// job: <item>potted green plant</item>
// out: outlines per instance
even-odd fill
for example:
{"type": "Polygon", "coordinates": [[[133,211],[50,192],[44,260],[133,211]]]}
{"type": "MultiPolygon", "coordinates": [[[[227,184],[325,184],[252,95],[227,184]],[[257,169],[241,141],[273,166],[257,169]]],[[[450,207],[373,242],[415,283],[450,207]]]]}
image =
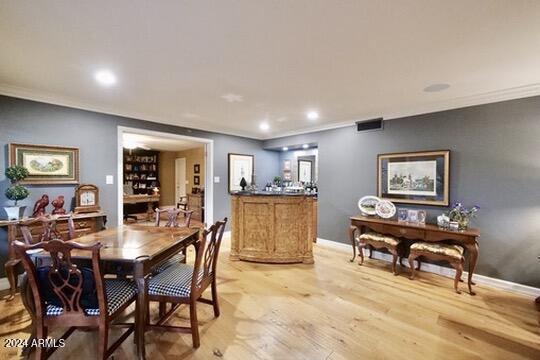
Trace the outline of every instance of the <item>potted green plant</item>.
{"type": "Polygon", "coordinates": [[[282,178],[279,176],[275,176],[273,180],[273,181],[276,186],[280,186],[282,181],[282,178]]]}
{"type": "Polygon", "coordinates": [[[14,201],[14,206],[10,207],[3,207],[7,215],[9,220],[17,220],[22,218],[25,210],[27,206],[18,206],[18,201],[26,199],[29,195],[29,192],[27,188],[20,184],[20,181],[24,180],[29,174],[28,170],[24,167],[19,165],[15,165],[7,168],[5,172],[6,177],[11,181],[11,186],[5,190],[5,196],[10,200],[14,201]]]}

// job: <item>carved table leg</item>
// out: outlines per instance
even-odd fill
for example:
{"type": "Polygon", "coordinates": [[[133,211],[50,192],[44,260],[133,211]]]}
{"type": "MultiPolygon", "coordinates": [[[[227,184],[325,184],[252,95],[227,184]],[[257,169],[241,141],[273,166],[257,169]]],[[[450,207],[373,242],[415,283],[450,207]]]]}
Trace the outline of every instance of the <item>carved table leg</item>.
{"type": "Polygon", "coordinates": [[[472,291],[472,277],[476,267],[479,254],[479,248],[478,243],[475,242],[474,244],[467,246],[470,256],[469,260],[468,277],[468,287],[470,295],[476,295],[476,293],[472,291]]]}
{"type": "Polygon", "coordinates": [[[356,245],[355,234],[358,229],[356,226],[350,226],[349,229],[349,235],[352,247],[353,252],[353,256],[350,261],[351,262],[353,262],[356,257],[356,245]]]}
{"type": "Polygon", "coordinates": [[[16,265],[21,261],[17,259],[13,259],[15,260],[8,260],[5,264],[5,269],[6,275],[8,279],[10,287],[10,295],[7,301],[9,301],[13,300],[17,289],[17,276],[15,270],[16,265]]]}

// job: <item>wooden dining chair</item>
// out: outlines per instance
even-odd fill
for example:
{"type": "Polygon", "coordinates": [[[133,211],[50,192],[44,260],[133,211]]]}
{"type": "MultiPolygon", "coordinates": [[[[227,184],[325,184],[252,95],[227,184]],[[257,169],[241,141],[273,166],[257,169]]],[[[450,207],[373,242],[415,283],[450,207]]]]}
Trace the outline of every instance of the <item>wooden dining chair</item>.
{"type": "Polygon", "coordinates": [[[161,213],[167,213],[168,220],[164,227],[185,227],[189,228],[191,224],[191,219],[193,211],[174,208],[169,208],[163,209],[155,208],[156,215],[155,226],[160,226],[161,220],[161,213]],[[179,221],[179,217],[182,213],[183,217],[183,221],[179,221]]]}
{"type": "MultiPolygon", "coordinates": [[[[131,280],[111,279],[104,279],[100,267],[100,254],[101,244],[83,245],[73,242],[65,242],[61,240],[52,240],[29,245],[16,240],[13,245],[18,256],[22,260],[32,296],[31,313],[33,324],[32,338],[45,341],[50,331],[58,327],[69,328],[59,339],[65,340],[73,333],[76,328],[98,328],[99,334],[98,359],[107,359],[112,353],[134,330],[134,324],[117,324],[128,328],[112,346],[108,348],[108,333],[113,321],[136,299],[136,286],[131,280]],[[92,268],[79,267],[72,262],[72,251],[92,253],[92,268]],[[28,252],[42,250],[50,254],[51,265],[36,267],[28,252]]],[[[47,359],[57,348],[36,347],[36,359],[47,359]]]]}
{"type": "Polygon", "coordinates": [[[162,304],[171,303],[171,309],[165,313],[160,315],[158,321],[154,324],[150,324],[150,318],[147,319],[146,329],[152,329],[165,330],[188,333],[192,333],[193,347],[197,349],[200,345],[196,305],[199,302],[212,305],[215,317],[219,317],[220,313],[217,294],[216,271],[219,251],[227,219],[226,217],[223,221],[218,221],[208,229],[204,231],[195,245],[196,257],[194,265],[180,264],[171,266],[149,279],[147,286],[147,309],[152,301],[162,304]],[[174,312],[180,304],[189,304],[190,310],[190,327],[163,325],[174,312]],[[212,300],[202,298],[203,292],[211,285],[212,300]]]}
{"type": "MultiPolygon", "coordinates": [[[[48,241],[54,239],[64,239],[57,229],[57,225],[56,221],[59,219],[67,218],[68,226],[67,240],[75,239],[75,228],[73,219],[71,213],[70,215],[54,216],[43,216],[22,221],[16,224],[16,232],[20,232],[25,243],[28,245],[43,241],[48,241]],[[31,225],[41,222],[41,232],[37,238],[32,237],[31,225]]],[[[10,284],[10,298],[14,297],[17,286],[17,278],[15,270],[17,265],[21,263],[21,258],[15,258],[7,261],[4,266],[7,278],[10,284]]]]}

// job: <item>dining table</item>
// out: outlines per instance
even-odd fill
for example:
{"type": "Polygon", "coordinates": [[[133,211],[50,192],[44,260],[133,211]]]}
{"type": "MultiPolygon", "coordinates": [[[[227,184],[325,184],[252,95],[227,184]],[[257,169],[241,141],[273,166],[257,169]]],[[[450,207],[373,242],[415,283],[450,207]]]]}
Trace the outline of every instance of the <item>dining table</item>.
{"type": "MultiPolygon", "coordinates": [[[[155,268],[159,264],[187,248],[198,240],[200,229],[196,228],[176,227],[160,227],[132,224],[134,225],[123,225],[83,236],[71,241],[81,244],[94,244],[100,242],[103,246],[100,251],[100,257],[105,274],[113,274],[117,271],[119,276],[132,276],[136,284],[138,293],[136,301],[135,322],[135,340],[138,358],[145,359],[144,335],[147,316],[147,309],[145,305],[147,293],[146,284],[147,278],[155,268]]],[[[21,290],[22,300],[28,311],[32,314],[33,300],[27,286],[21,290]]],[[[73,250],[71,254],[72,258],[83,261],[92,259],[88,252],[73,250]]],[[[32,254],[36,259],[48,257],[46,252],[32,254]]]]}

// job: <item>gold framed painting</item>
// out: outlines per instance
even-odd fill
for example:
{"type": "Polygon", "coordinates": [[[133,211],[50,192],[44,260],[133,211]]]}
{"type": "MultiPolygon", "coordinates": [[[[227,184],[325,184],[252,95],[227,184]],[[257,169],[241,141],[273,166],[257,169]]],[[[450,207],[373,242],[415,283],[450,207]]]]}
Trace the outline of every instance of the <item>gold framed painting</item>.
{"type": "Polygon", "coordinates": [[[10,166],[15,165],[23,166],[29,170],[29,176],[21,183],[28,184],[79,184],[79,149],[75,147],[66,147],[46,145],[23,144],[11,143],[9,146],[9,162],[10,166]]]}
{"type": "Polygon", "coordinates": [[[436,151],[429,151],[383,154],[378,155],[377,187],[379,198],[398,203],[404,203],[443,206],[449,206],[450,150],[438,150],[436,151]]]}

